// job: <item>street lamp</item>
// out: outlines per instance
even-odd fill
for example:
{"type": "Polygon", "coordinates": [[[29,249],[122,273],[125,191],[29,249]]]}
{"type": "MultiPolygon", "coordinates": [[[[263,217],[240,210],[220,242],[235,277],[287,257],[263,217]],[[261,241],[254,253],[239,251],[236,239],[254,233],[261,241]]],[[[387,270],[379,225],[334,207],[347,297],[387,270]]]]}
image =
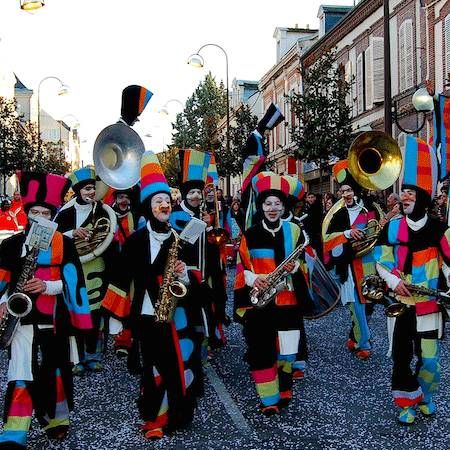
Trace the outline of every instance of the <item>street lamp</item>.
{"type": "Polygon", "coordinates": [[[62,82],[58,77],[54,76],[47,76],[40,81],[38,86],[37,103],[37,109],[38,107],[37,116],[37,124],[38,134],[39,150],[41,146],[41,138],[40,117],[41,113],[40,102],[40,92],[42,83],[47,80],[52,79],[57,80],[60,84],[59,91],[58,89],[57,95],[59,96],[66,95],[69,91],[69,87],[62,82]]]}
{"type": "MultiPolygon", "coordinates": [[[[200,53],[205,47],[209,46],[213,46],[219,48],[223,53],[225,57],[226,69],[226,148],[228,155],[230,152],[230,136],[229,132],[230,126],[230,119],[229,96],[229,78],[228,57],[227,53],[224,48],[217,44],[212,43],[208,43],[200,47],[196,53],[191,55],[188,59],[187,63],[193,67],[200,68],[204,67],[204,60],[200,53]]],[[[227,189],[229,195],[230,191],[230,180],[227,176],[227,189]]]]}
{"type": "Polygon", "coordinates": [[[20,8],[25,11],[34,11],[41,8],[45,6],[45,2],[42,0],[20,0],[20,8]]]}
{"type": "MultiPolygon", "coordinates": [[[[160,112],[161,115],[168,116],[169,114],[169,110],[168,105],[171,103],[175,103],[179,104],[183,109],[184,107],[184,105],[180,100],[176,99],[170,99],[163,105],[159,112],[160,112]]],[[[182,143],[182,147],[184,150],[185,146],[185,143],[184,134],[181,135],[183,136],[182,143]]],[[[183,121],[184,120],[184,116],[181,116],[181,120],[183,121]]]]}
{"type": "Polygon", "coordinates": [[[407,134],[416,134],[420,132],[424,126],[426,122],[426,113],[430,112],[434,110],[434,99],[430,94],[428,88],[423,87],[418,89],[417,89],[412,98],[412,103],[415,109],[418,113],[422,113],[422,120],[418,128],[414,130],[409,130],[402,127],[399,122],[400,115],[398,111],[398,101],[395,101],[393,107],[392,117],[395,122],[396,126],[403,132],[407,134]]]}

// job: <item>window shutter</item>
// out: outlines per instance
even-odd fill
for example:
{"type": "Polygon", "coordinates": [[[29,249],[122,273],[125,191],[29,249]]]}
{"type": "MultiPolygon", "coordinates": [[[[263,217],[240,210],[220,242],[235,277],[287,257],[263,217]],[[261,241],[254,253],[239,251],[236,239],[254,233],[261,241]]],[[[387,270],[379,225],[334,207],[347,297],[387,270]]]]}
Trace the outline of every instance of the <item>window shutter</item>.
{"type": "Polygon", "coordinates": [[[360,114],[364,111],[364,107],[363,78],[364,73],[363,66],[363,55],[359,54],[357,58],[357,62],[356,85],[357,109],[357,113],[360,114]]]}
{"type": "Polygon", "coordinates": [[[345,65],[345,82],[349,84],[350,88],[348,94],[346,98],[346,103],[352,110],[352,102],[353,104],[352,95],[352,66],[351,61],[347,61],[345,65]]]}
{"type": "Polygon", "coordinates": [[[406,20],[401,24],[399,31],[399,77],[400,91],[403,91],[412,87],[414,82],[414,68],[413,29],[412,20],[406,20]]]}
{"type": "Polygon", "coordinates": [[[373,106],[373,76],[372,53],[373,55],[372,47],[371,43],[364,53],[365,61],[365,82],[366,104],[366,109],[371,109],[373,106]]]}
{"type": "Polygon", "coordinates": [[[445,66],[446,70],[444,76],[446,80],[450,71],[450,14],[446,16],[444,23],[444,29],[445,51],[445,66]]]}
{"type": "Polygon", "coordinates": [[[373,103],[379,103],[384,101],[384,38],[377,37],[373,39],[372,43],[373,71],[373,103]]]}

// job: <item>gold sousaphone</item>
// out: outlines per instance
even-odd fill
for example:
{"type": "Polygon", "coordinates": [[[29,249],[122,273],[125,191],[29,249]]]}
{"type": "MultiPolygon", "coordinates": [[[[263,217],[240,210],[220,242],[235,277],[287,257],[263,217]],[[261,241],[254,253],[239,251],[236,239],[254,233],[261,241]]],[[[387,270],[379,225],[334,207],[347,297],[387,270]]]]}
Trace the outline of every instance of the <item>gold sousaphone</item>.
{"type": "MultiPolygon", "coordinates": [[[[386,133],[379,131],[369,131],[358,136],[352,144],[348,152],[348,170],[357,183],[364,189],[375,191],[384,190],[393,185],[400,175],[402,168],[402,156],[401,151],[396,141],[386,133]]],[[[365,238],[359,241],[351,241],[356,257],[360,257],[370,252],[375,245],[381,229],[380,222],[384,215],[380,205],[373,203],[374,209],[378,217],[369,220],[367,226],[364,230],[365,238]]],[[[324,238],[332,218],[337,211],[345,206],[344,200],[340,199],[330,210],[325,217],[322,226],[322,237],[324,238]]]]}

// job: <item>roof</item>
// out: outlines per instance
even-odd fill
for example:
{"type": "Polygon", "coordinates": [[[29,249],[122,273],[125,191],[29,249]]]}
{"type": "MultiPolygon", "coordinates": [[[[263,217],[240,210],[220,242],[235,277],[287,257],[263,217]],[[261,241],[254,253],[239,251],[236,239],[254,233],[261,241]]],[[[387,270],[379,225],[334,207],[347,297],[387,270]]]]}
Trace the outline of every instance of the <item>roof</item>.
{"type": "Polygon", "coordinates": [[[321,12],[326,13],[340,13],[344,14],[347,13],[354,8],[354,6],[334,5],[320,5],[318,14],[319,16],[321,12]]]}
{"type": "Polygon", "coordinates": [[[32,92],[32,90],[31,90],[25,86],[22,82],[17,76],[15,73],[14,74],[16,81],[14,88],[16,89],[25,90],[32,92]]]}

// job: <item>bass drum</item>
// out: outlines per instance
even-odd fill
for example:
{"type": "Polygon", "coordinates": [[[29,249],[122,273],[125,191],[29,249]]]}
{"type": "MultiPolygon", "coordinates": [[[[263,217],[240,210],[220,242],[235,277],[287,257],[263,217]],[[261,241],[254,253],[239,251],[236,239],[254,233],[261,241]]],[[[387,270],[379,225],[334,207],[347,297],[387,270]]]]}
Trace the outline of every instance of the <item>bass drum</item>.
{"type": "Polygon", "coordinates": [[[305,252],[306,274],[308,279],[309,295],[310,299],[305,304],[303,310],[303,318],[311,320],[318,319],[330,313],[338,305],[340,298],[340,288],[336,281],[332,278],[318,257],[311,252],[305,252]]]}

